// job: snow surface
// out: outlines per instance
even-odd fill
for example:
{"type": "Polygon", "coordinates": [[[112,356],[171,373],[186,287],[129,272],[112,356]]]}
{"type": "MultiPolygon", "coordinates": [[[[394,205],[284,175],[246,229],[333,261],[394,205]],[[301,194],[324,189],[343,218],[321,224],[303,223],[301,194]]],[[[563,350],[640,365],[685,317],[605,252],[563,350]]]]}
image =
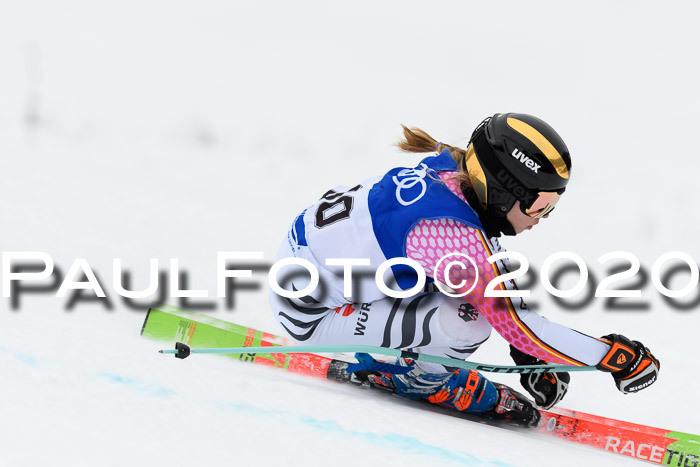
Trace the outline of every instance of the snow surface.
{"type": "MultiPolygon", "coordinates": [[[[242,2],[206,1],[100,2],[8,2],[0,16],[0,206],[3,220],[2,251],[42,251],[50,254],[64,276],[75,258],[87,258],[110,299],[75,304],[52,293],[21,293],[17,309],[7,297],[0,300],[0,466],[221,465],[622,465],[630,460],[556,441],[471,423],[397,398],[205,356],[180,361],[155,353],[160,345],[138,337],[148,298],[139,312],[126,307],[112,285],[112,258],[121,258],[137,289],[147,286],[149,258],[157,258],[164,271],[173,257],[188,274],[188,287],[216,292],[216,251],[262,251],[270,263],[292,217],[333,185],[355,183],[397,165],[413,165],[421,156],[399,154],[391,145],[400,137],[400,123],[421,127],[443,141],[464,144],[474,125],[495,112],[520,111],[544,117],[564,136],[574,156],[574,176],[565,197],[552,217],[524,235],[504,240],[505,247],[526,254],[535,267],[553,252],[570,249],[584,258],[600,281],[607,270],[596,261],[604,253],[622,249],[638,255],[647,273],[658,256],[674,249],[700,259],[695,132],[699,126],[698,3],[689,2],[452,2],[242,2]]],[[[650,305],[647,311],[605,311],[602,298],[575,312],[558,306],[537,283],[530,301],[549,318],[595,336],[617,331],[645,342],[662,361],[661,379],[653,387],[633,396],[619,395],[607,374],[574,374],[564,407],[699,434],[696,344],[699,320],[696,305],[684,311],[671,308],[647,282],[642,296],[650,305]]],[[[279,333],[267,306],[265,274],[257,271],[249,282],[260,287],[236,291],[233,311],[220,298],[192,299],[191,303],[212,304],[211,315],[279,333]]],[[[509,363],[506,343],[495,334],[472,358],[481,362],[509,363]]],[[[515,378],[495,378],[517,386],[515,378]]]]}

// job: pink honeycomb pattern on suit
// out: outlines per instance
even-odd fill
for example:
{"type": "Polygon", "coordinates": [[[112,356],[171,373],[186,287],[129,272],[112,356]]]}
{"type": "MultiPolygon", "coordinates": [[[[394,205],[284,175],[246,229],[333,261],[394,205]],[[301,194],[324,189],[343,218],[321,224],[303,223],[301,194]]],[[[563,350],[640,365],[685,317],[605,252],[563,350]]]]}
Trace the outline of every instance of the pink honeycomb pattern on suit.
{"type": "MultiPolygon", "coordinates": [[[[451,219],[421,220],[407,236],[406,251],[407,257],[421,264],[429,277],[433,277],[434,269],[440,259],[450,253],[460,252],[469,256],[475,261],[479,271],[479,279],[473,291],[465,298],[484,315],[496,331],[515,347],[528,354],[551,363],[572,364],[580,364],[573,360],[561,358],[559,354],[546,349],[546,344],[537,343],[516,323],[517,313],[509,311],[514,308],[509,298],[484,298],[485,286],[498,275],[493,266],[486,260],[491,254],[487,242],[480,231],[451,219]]],[[[465,262],[466,270],[455,266],[450,269],[450,281],[454,284],[459,284],[466,280],[465,285],[459,292],[465,292],[473,284],[474,274],[473,266],[465,262]]],[[[450,190],[466,202],[457,181],[449,178],[453,172],[440,172],[439,174],[450,190]]],[[[444,283],[444,279],[445,267],[451,260],[442,262],[436,273],[439,281],[444,283]]]]}

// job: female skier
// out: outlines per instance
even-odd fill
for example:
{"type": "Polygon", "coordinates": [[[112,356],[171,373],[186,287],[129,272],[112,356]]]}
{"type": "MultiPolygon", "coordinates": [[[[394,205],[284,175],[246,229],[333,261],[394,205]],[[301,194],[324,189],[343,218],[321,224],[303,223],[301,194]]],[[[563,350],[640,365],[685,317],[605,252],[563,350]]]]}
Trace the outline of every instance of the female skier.
{"type": "MultiPolygon", "coordinates": [[[[420,353],[466,359],[489,337],[492,327],[509,342],[513,359],[517,365],[552,363],[578,366],[591,365],[611,373],[618,390],[630,394],[651,385],[657,378],[660,364],[643,344],[615,333],[597,339],[547,320],[528,309],[521,298],[485,297],[486,284],[510,270],[507,259],[489,263],[486,258],[503,251],[497,239],[501,234],[516,235],[536,225],[551,213],[569,181],[571,168],[570,153],[560,136],[545,122],[531,115],[512,113],[487,118],[474,130],[466,151],[434,140],[424,130],[403,128],[405,138],[397,146],[407,152],[436,152],[413,168],[397,168],[355,186],[333,188],[295,219],[277,257],[307,259],[319,272],[319,285],[311,294],[295,300],[271,293],[271,305],[277,319],[293,339],[308,344],[355,344],[407,349],[420,353]],[[475,266],[466,260],[455,266],[460,257],[440,258],[457,253],[472,259],[479,272],[474,289],[461,299],[427,287],[409,298],[388,298],[373,279],[375,268],[394,257],[413,265],[395,264],[386,272],[402,291],[417,286],[421,267],[430,282],[439,281],[457,292],[467,292],[476,278],[475,266]],[[353,262],[337,258],[361,258],[353,262]]],[[[479,373],[401,359],[405,374],[363,373],[362,377],[393,389],[397,394],[485,417],[510,420],[526,426],[537,424],[540,415],[529,400],[509,387],[489,381],[479,373]]],[[[563,398],[570,380],[568,373],[522,374],[521,383],[539,406],[548,409],[563,398]]],[[[291,266],[284,289],[299,291],[310,283],[307,269],[291,266]]],[[[496,286],[496,291],[518,289],[512,279],[496,286]]]]}

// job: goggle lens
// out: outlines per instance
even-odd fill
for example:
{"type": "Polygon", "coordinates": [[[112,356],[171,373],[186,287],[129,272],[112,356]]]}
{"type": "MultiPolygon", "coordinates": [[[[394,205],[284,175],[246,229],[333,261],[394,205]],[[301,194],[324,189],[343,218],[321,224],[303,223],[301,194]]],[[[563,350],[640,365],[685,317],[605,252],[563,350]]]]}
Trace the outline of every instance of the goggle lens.
{"type": "Polygon", "coordinates": [[[523,212],[530,217],[535,218],[540,218],[546,216],[553,210],[561,195],[555,192],[540,192],[537,198],[529,208],[522,209],[523,212]]]}

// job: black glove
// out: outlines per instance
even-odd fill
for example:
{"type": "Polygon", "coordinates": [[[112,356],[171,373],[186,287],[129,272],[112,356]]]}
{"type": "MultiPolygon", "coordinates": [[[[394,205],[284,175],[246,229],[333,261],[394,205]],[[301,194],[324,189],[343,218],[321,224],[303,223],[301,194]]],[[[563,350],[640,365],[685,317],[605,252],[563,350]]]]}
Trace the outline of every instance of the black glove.
{"type": "MultiPolygon", "coordinates": [[[[545,409],[549,409],[561,400],[567,392],[570,380],[570,376],[567,372],[550,373],[533,373],[521,375],[521,384],[534,399],[537,405],[545,409]]],[[[523,352],[511,345],[510,350],[511,357],[517,365],[543,365],[547,363],[523,352]]]]}
{"type": "Polygon", "coordinates": [[[631,341],[622,335],[611,334],[601,337],[610,343],[611,348],[601,361],[595,368],[604,371],[611,372],[618,389],[625,394],[638,392],[654,383],[658,377],[660,363],[640,341],[631,341]]]}

